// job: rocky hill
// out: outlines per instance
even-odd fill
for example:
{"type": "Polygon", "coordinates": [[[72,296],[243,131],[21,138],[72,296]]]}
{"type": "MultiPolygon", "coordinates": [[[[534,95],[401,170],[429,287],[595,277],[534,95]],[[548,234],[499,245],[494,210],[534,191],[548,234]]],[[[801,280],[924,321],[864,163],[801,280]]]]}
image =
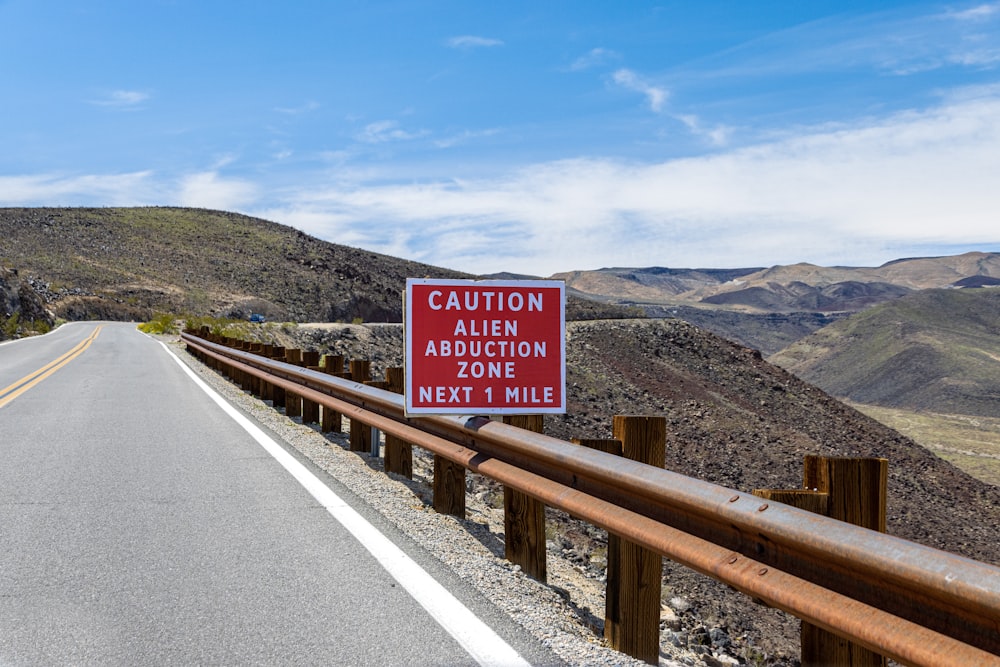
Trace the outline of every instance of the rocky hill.
{"type": "Polygon", "coordinates": [[[857,402],[884,406],[989,417],[1000,415],[1000,288],[924,290],[878,306],[835,323],[797,342],[770,358],[776,363],[834,395],[857,402]]]}
{"type": "Polygon", "coordinates": [[[54,323],[51,314],[46,308],[44,303],[31,283],[20,276],[17,271],[0,267],[0,340],[14,338],[29,332],[47,331],[54,323]]]}
{"type": "Polygon", "coordinates": [[[571,272],[554,276],[565,280],[568,288],[588,298],[639,307],[650,317],[679,316],[730,339],[761,350],[765,355],[774,354],[799,338],[819,329],[832,321],[923,289],[978,287],[1000,283],[1000,253],[971,252],[962,255],[898,260],[876,267],[823,267],[805,263],[766,268],[720,269],[615,268],[571,272]]]}
{"type": "MultiPolygon", "coordinates": [[[[242,318],[257,312],[270,319],[298,321],[402,321],[402,295],[406,277],[469,278],[467,274],[323,241],[284,225],[232,213],[196,209],[147,207],[143,208],[0,208],[0,264],[28,279],[53,315],[69,320],[91,319],[146,320],[156,311],[242,318]]],[[[621,307],[573,298],[567,306],[568,318],[616,317],[628,313],[621,307]]]]}
{"type": "MultiPolygon", "coordinates": [[[[668,424],[667,467],[683,474],[746,491],[758,488],[800,488],[804,455],[887,457],[890,467],[888,513],[889,533],[990,563],[1000,564],[1000,489],[977,480],[894,431],[852,409],[790,373],[762,359],[759,352],[727,341],[678,319],[573,322],[567,325],[567,414],[546,417],[546,433],[561,438],[610,438],[613,414],[665,415],[668,424]]],[[[793,664],[798,652],[798,622],[786,615],[760,607],[736,592],[666,561],[664,572],[664,599],[681,598],[688,615],[728,629],[729,634],[761,648],[784,664],[793,664]]],[[[271,332],[289,337],[283,343],[373,360],[376,374],[402,362],[402,327],[332,325],[301,327],[271,332]]],[[[582,567],[592,567],[599,577],[602,546],[594,531],[552,515],[549,520],[562,525],[556,539],[561,550],[582,567]]]]}

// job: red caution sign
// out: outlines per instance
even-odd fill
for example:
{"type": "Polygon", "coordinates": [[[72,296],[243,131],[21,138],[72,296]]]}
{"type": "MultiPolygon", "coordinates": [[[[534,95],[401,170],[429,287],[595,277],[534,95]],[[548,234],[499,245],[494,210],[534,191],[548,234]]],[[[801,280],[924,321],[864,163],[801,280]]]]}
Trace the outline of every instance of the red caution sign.
{"type": "Polygon", "coordinates": [[[536,414],[565,412],[565,287],[562,281],[532,280],[492,280],[488,281],[407,279],[405,300],[405,352],[406,382],[405,397],[407,414],[536,414]]]}

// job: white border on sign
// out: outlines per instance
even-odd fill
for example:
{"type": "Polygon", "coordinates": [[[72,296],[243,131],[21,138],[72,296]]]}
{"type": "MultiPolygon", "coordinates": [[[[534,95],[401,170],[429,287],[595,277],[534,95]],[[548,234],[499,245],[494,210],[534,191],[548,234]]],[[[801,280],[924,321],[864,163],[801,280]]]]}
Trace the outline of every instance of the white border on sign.
{"type": "Polygon", "coordinates": [[[566,410],[566,357],[565,282],[560,280],[495,280],[407,278],[404,296],[404,360],[405,374],[404,403],[406,416],[458,415],[564,414],[566,410]],[[463,406],[451,408],[414,408],[410,401],[413,394],[413,375],[411,371],[411,362],[413,358],[411,330],[409,324],[412,320],[411,285],[443,286],[464,286],[501,287],[558,289],[560,294],[559,335],[561,397],[560,406],[540,408],[515,407],[463,406]]]}

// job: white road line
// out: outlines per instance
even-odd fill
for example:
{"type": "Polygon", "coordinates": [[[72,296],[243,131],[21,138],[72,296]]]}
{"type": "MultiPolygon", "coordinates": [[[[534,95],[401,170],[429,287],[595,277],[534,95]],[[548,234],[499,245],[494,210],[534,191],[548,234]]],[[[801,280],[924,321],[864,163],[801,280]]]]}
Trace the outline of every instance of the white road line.
{"type": "Polygon", "coordinates": [[[529,666],[528,662],[485,623],[390,540],[344,501],[303,465],[197,376],[167,345],[160,341],[161,345],[191,379],[221,408],[245,430],[281,465],[339,522],[359,541],[409,594],[481,665],[488,667],[529,666]]]}

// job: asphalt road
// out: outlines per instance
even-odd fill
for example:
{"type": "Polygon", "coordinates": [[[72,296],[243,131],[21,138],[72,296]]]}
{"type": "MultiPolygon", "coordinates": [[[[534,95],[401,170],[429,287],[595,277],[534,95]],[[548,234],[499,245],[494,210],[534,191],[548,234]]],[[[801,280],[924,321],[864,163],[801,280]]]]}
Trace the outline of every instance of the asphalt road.
{"type": "MultiPolygon", "coordinates": [[[[409,584],[422,579],[411,569],[388,569],[345,527],[342,511],[358,520],[349,503],[324,498],[337,485],[315,470],[306,470],[316,488],[310,491],[223,409],[209,400],[160,343],[121,323],[72,323],[46,336],[0,345],[0,666],[70,664],[131,665],[188,664],[461,665],[551,661],[551,657],[504,621],[478,611],[466,592],[456,591],[455,607],[448,592],[409,584]]],[[[382,562],[400,560],[416,568],[405,556],[382,557],[382,562]]],[[[414,553],[413,544],[401,544],[404,552],[414,553]]]]}

